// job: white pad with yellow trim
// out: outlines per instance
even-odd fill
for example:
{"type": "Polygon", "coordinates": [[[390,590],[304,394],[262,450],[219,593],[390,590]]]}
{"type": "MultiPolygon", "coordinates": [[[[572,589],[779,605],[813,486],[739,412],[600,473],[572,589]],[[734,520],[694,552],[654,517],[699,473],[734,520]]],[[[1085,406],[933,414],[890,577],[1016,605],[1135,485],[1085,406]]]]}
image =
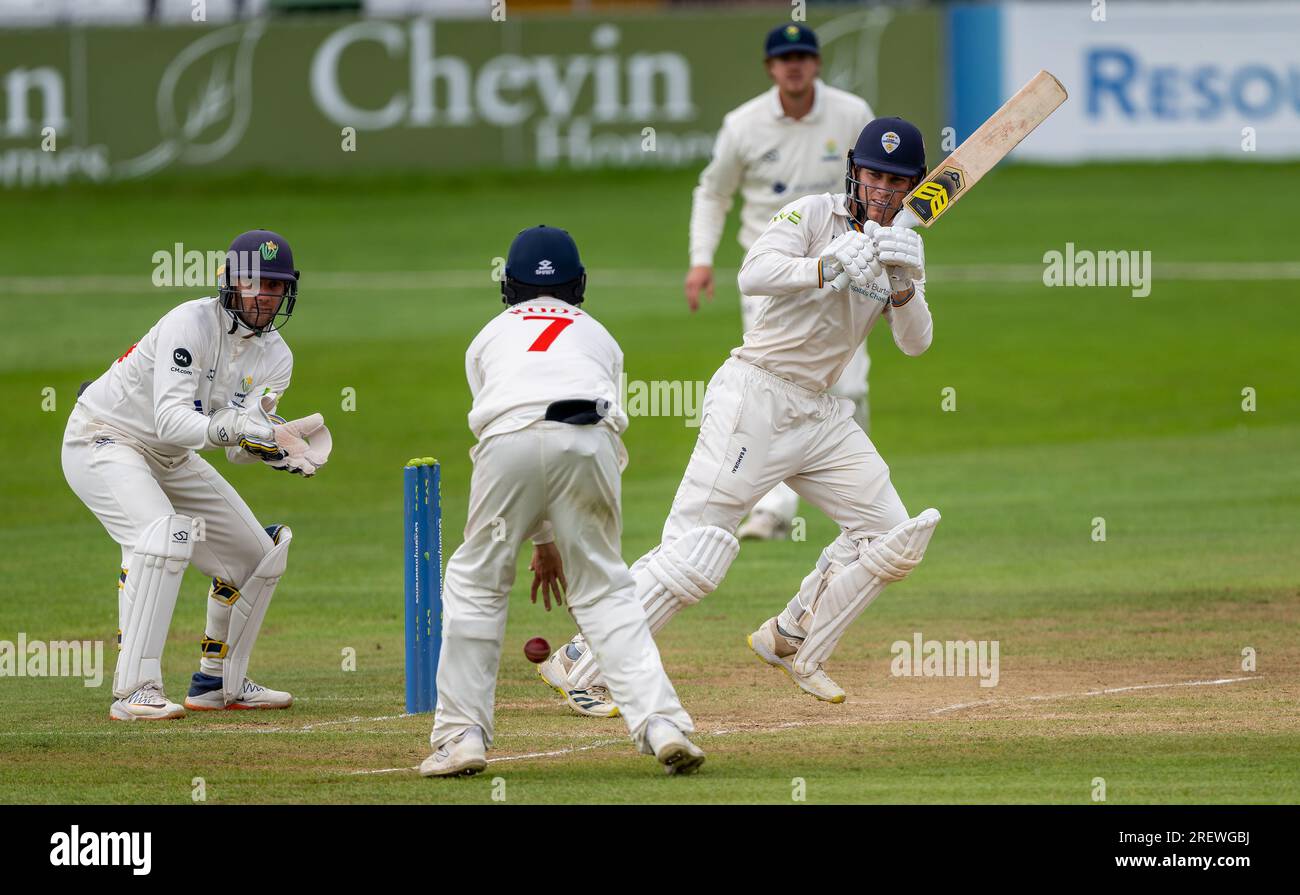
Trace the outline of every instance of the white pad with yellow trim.
{"type": "Polygon", "coordinates": [[[127,697],[149,681],[162,685],[161,657],[184,572],[191,558],[193,518],[182,515],[160,516],[145,529],[138,539],[129,562],[119,619],[122,626],[122,642],[114,674],[113,693],[119,700],[127,697]]]}
{"type": "Polygon", "coordinates": [[[250,656],[277,584],[286,567],[288,550],[293,535],[288,526],[282,526],[278,531],[274,546],[264,557],[238,592],[238,597],[231,606],[226,655],[222,660],[223,695],[227,705],[234,701],[240,693],[247,673],[250,656]]]}
{"type": "Polygon", "coordinates": [[[801,674],[812,674],[829,658],[847,628],[889,583],[904,579],[920,562],[941,516],[937,510],[929,508],[861,547],[856,561],[834,571],[811,609],[811,621],[805,625],[808,633],[794,658],[794,669],[801,674]]]}
{"type": "MultiPolygon", "coordinates": [[[[631,568],[637,595],[645,612],[651,634],[656,633],[683,607],[697,603],[719,586],[739,551],[739,542],[731,533],[717,526],[702,526],[690,530],[666,547],[658,548],[640,559],[631,568]]],[[[587,649],[570,670],[568,679],[570,689],[588,689],[600,676],[591,652],[587,649]]]]}

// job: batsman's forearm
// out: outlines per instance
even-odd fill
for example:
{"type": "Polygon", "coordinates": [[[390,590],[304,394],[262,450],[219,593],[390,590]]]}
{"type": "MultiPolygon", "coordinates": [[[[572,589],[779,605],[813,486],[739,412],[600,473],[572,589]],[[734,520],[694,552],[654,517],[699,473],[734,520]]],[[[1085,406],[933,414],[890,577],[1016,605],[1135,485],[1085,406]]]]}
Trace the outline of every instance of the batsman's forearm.
{"type": "Polygon", "coordinates": [[[746,258],[738,275],[737,281],[740,292],[745,295],[776,296],[797,293],[824,285],[820,258],[791,257],[774,251],[750,252],[746,258]]]}

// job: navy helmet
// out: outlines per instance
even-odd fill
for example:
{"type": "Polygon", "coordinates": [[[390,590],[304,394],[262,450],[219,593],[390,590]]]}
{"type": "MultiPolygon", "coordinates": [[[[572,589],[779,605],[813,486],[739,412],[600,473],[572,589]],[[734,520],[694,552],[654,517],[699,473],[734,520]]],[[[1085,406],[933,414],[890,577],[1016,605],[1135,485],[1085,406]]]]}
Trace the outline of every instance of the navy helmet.
{"type": "Polygon", "coordinates": [[[509,250],[501,287],[504,303],[511,305],[533,299],[540,295],[552,296],[575,306],[582,303],[586,282],[586,277],[576,244],[568,231],[559,228],[541,225],[521,231],[514,239],[509,250]]]}
{"type": "MultiPolygon", "coordinates": [[[[850,214],[858,224],[865,224],[867,208],[858,196],[859,181],[856,176],[856,169],[861,167],[879,172],[895,174],[919,180],[927,173],[924,142],[920,130],[910,122],[898,117],[875,118],[865,126],[847,157],[845,190],[847,194],[850,214]]],[[[892,207],[893,196],[883,207],[892,207]]],[[[899,200],[908,192],[903,190],[899,200]]]]}
{"type": "Polygon", "coordinates": [[[240,323],[257,333],[279,330],[293,313],[301,271],[295,269],[292,251],[287,241],[279,234],[269,230],[258,229],[245,232],[235,238],[226,254],[226,263],[219,272],[219,290],[221,305],[232,318],[231,334],[240,323]],[[286,282],[283,297],[275,313],[267,323],[257,327],[244,317],[238,302],[240,292],[238,282],[241,278],[255,281],[278,280],[286,282]]]}
{"type": "Polygon", "coordinates": [[[765,46],[766,59],[768,59],[793,53],[807,53],[813,55],[820,55],[818,40],[814,31],[805,25],[794,23],[789,23],[772,29],[767,36],[765,46]]]}

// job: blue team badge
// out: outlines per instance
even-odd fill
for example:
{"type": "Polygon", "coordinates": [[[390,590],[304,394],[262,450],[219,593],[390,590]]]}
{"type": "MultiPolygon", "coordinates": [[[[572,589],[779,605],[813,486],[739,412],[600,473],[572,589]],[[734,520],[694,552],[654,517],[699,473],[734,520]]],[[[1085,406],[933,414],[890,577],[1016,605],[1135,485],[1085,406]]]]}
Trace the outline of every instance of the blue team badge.
{"type": "Polygon", "coordinates": [[[787,187],[782,181],[777,181],[772,184],[773,193],[780,194],[786,191],[787,187]]]}

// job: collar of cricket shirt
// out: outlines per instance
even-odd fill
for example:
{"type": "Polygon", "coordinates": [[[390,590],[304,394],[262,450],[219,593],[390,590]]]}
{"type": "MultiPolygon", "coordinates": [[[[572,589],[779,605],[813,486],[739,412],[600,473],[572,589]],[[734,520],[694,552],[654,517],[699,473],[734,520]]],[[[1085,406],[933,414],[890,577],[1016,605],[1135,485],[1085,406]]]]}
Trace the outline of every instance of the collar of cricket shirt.
{"type": "MultiPolygon", "coordinates": [[[[816,122],[823,107],[824,90],[825,86],[819,77],[814,82],[814,94],[813,103],[808,113],[796,121],[801,122],[816,122]]],[[[769,91],[769,106],[774,118],[780,120],[788,117],[781,103],[779,88],[774,84],[769,91]]]]}

